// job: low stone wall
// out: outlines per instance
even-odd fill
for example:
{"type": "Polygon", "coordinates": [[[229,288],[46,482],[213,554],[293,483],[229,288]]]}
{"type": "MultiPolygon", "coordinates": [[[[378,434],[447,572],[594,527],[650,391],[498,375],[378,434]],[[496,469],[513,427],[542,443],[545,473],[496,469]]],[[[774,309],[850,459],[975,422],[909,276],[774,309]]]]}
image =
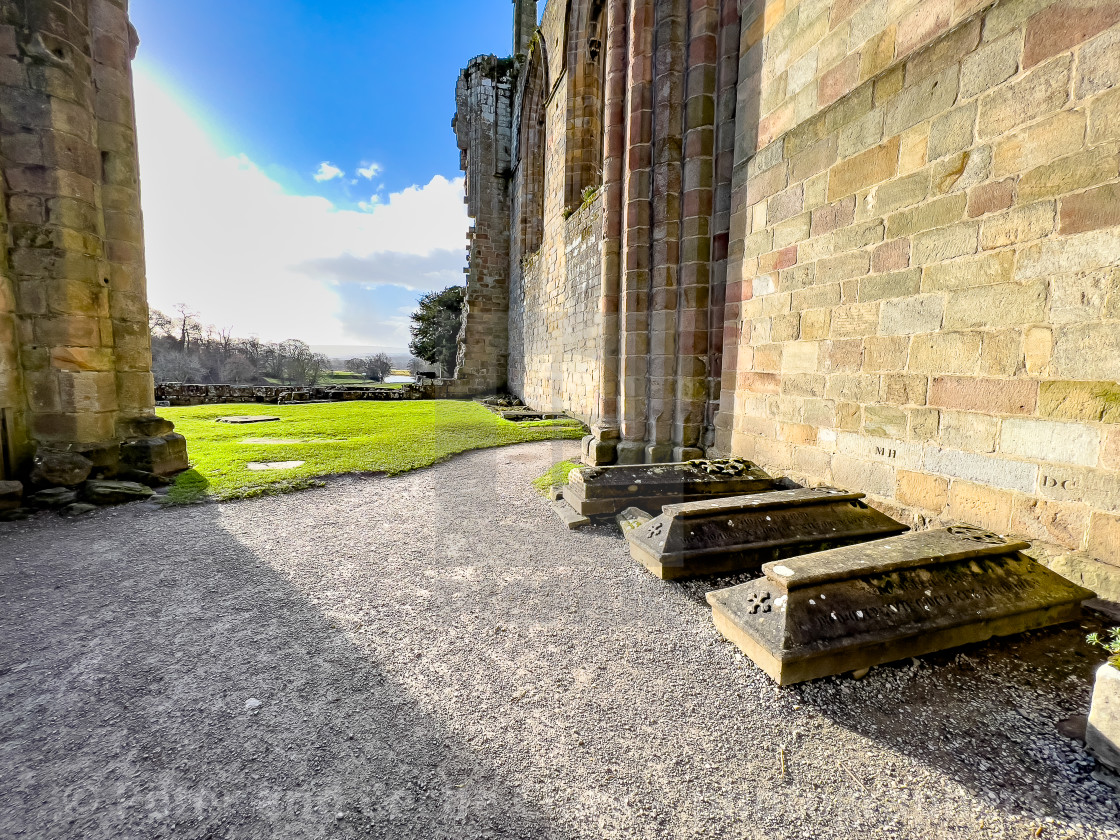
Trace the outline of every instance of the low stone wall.
{"type": "Polygon", "coordinates": [[[156,386],[155,401],[176,406],[234,403],[268,403],[277,404],[295,402],[381,401],[408,400],[431,398],[431,386],[406,384],[400,388],[345,388],[330,386],[300,387],[288,386],[254,386],[183,384],[173,383],[156,386]]]}

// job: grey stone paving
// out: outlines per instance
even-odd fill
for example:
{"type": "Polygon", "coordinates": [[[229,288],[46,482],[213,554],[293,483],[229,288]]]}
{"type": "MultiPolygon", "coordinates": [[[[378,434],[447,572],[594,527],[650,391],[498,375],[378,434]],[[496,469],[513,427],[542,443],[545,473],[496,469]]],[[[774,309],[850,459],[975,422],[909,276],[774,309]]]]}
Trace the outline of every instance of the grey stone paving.
{"type": "Polygon", "coordinates": [[[396,478],[340,479],[322,491],[156,513],[143,503],[68,522],[53,516],[0,528],[0,836],[46,838],[588,838],[1025,838],[1120,838],[1117,796],[1090,778],[1092,762],[1054,727],[1059,719],[1086,712],[1096,656],[1082,642],[1085,624],[874,670],[864,680],[833,679],[781,691],[715,633],[702,595],[712,582],[660,582],[631,560],[621,534],[601,528],[567,532],[528,482],[573,449],[571,444],[531,444],[465,455],[432,469],[396,478]]]}

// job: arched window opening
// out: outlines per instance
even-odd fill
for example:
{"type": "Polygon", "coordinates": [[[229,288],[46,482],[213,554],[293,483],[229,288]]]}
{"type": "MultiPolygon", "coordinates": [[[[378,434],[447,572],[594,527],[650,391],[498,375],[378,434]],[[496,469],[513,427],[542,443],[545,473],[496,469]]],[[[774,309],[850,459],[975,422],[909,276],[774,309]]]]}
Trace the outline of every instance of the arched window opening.
{"type": "Polygon", "coordinates": [[[538,38],[532,43],[522,91],[518,137],[517,192],[520,201],[519,216],[520,253],[522,258],[538,251],[543,241],[545,193],[545,102],[547,87],[547,59],[542,41],[538,38]]]}
{"type": "Polygon", "coordinates": [[[604,0],[577,0],[573,5],[569,28],[568,55],[568,130],[565,175],[565,206],[572,211],[580,207],[588,190],[597,189],[602,182],[605,66],[605,23],[604,0]]]}

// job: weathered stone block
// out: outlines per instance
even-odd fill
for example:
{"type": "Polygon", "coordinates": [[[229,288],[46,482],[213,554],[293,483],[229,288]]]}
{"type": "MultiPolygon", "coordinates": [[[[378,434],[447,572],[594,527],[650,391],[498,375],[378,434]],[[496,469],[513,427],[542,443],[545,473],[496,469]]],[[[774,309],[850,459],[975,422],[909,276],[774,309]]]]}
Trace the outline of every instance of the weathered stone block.
{"type": "Polygon", "coordinates": [[[1053,380],[1040,382],[1038,413],[1040,417],[1057,420],[1072,420],[1120,424],[1120,386],[1115,382],[1071,381],[1053,380]]]}
{"type": "Polygon", "coordinates": [[[725,461],[702,461],[642,466],[625,465],[574,470],[571,474],[565,497],[578,513],[590,516],[613,515],[632,505],[655,511],[665,505],[699,498],[718,497],[764,492],[774,489],[777,482],[751,462],[736,458],[725,461]]]}
{"type": "Polygon", "coordinates": [[[940,415],[939,439],[942,445],[954,449],[980,453],[995,452],[1001,421],[984,413],[943,411],[940,415]]]}
{"type": "Polygon", "coordinates": [[[666,506],[661,514],[643,528],[626,534],[633,556],[661,579],[757,570],[766,562],[832,546],[852,544],[904,532],[906,527],[862,503],[863,495],[829,488],[778,491],[757,495],[666,506]]]}
{"type": "Polygon", "coordinates": [[[1063,198],[1060,204],[1060,225],[1059,232],[1064,235],[1080,233],[1107,227],[1120,226],[1120,183],[1113,183],[1063,198]]]}
{"type": "Polygon", "coordinates": [[[1090,522],[1088,540],[1088,550],[1091,555],[1114,565],[1120,566],[1120,516],[1115,516],[1102,513],[1094,513],[1090,522]]]}
{"type": "Polygon", "coordinates": [[[144,500],[152,497],[155,493],[151,488],[135,482],[97,480],[86,482],[81,489],[81,498],[88,503],[98,505],[112,505],[144,500]]]}
{"type": "Polygon", "coordinates": [[[960,375],[974,374],[979,368],[981,345],[981,337],[975,333],[940,333],[913,337],[910,350],[910,371],[916,373],[960,375]]]}
{"type": "Polygon", "coordinates": [[[71,487],[79,485],[87,479],[94,465],[90,460],[76,453],[46,449],[40,449],[34,460],[34,465],[31,475],[32,486],[45,487],[54,486],[71,487]]]}
{"type": "Polygon", "coordinates": [[[1051,198],[1095,186],[1116,177],[1120,169],[1120,157],[1115,146],[1102,146],[1065,157],[1030,170],[1020,178],[1017,190],[1018,201],[1022,203],[1051,198]]]}
{"type": "Polygon", "coordinates": [[[980,138],[987,138],[1002,134],[1019,125],[1059,109],[1069,98],[1072,56],[1061,56],[1035,68],[1018,81],[1007,84],[981,97],[978,127],[980,138]]]}
{"type": "Polygon", "coordinates": [[[1035,499],[1019,498],[1014,501],[1011,524],[1011,531],[1029,538],[1059,545],[1069,550],[1078,550],[1083,546],[1089,523],[1090,510],[1087,505],[1074,503],[1062,503],[1035,499]]]}
{"type": "Polygon", "coordinates": [[[1001,251],[973,258],[957,260],[947,263],[929,265],[924,269],[921,290],[927,292],[953,290],[998,284],[1011,280],[1014,267],[1014,251],[1001,251]]]}
{"type": "Polygon", "coordinates": [[[893,137],[887,143],[868,150],[835,165],[829,172],[828,201],[836,201],[862,189],[886,181],[897,173],[898,165],[899,141],[897,137],[893,137]]]}
{"type": "Polygon", "coordinates": [[[1111,661],[1105,663],[1097,670],[1090,713],[1086,730],[1086,746],[1102,763],[1116,772],[1120,772],[1120,669],[1111,661]]]}
{"type": "Polygon", "coordinates": [[[937,377],[933,379],[929,401],[931,405],[944,408],[998,414],[1030,414],[1034,412],[1038,399],[1038,383],[1026,380],[999,380],[967,378],[937,377]]]}
{"type": "MultiPolygon", "coordinates": [[[[1004,458],[963,452],[931,446],[926,449],[923,462],[925,469],[932,473],[1029,494],[1034,494],[1039,472],[1036,465],[1004,458]]],[[[954,482],[954,489],[960,483],[954,482]]]]}
{"type": "MultiPolygon", "coordinates": [[[[937,332],[941,328],[945,318],[945,298],[940,295],[914,295],[885,301],[881,311],[879,332],[884,335],[902,336],[937,332]]],[[[920,282],[920,273],[915,269],[910,278],[915,291],[920,282]]]]}
{"type": "Polygon", "coordinates": [[[939,513],[948,505],[949,482],[943,478],[905,470],[899,470],[896,498],[904,504],[939,513]]]}
{"type": "Polygon", "coordinates": [[[967,99],[990,90],[1013,76],[1018,71],[1021,48],[1021,41],[1015,32],[990,43],[965,58],[962,63],[960,89],[961,99],[967,99]]]}
{"type": "Polygon", "coordinates": [[[990,216],[983,221],[980,241],[982,250],[990,250],[1031,241],[1052,233],[1055,225],[1056,212],[1054,202],[1046,201],[1027,206],[1018,207],[1000,215],[990,216]]]}
{"type": "Polygon", "coordinates": [[[1096,461],[1100,457],[1101,435],[1099,429],[1080,423],[1066,423],[1020,418],[1006,420],[1000,438],[999,448],[1008,454],[1065,464],[1075,464],[1088,467],[1096,466],[1096,461]]]}
{"type": "Polygon", "coordinates": [[[1087,2],[1083,0],[1060,0],[1030,19],[1026,28],[1023,61],[1023,69],[1028,69],[1053,56],[1071,49],[1120,21],[1120,8],[1110,0],[1087,2]]]}
{"type": "Polygon", "coordinates": [[[779,684],[785,685],[861,669],[888,662],[1079,619],[1082,602],[1094,594],[1067,581],[1020,553],[1030,546],[971,528],[957,526],[944,530],[909,534],[865,545],[842,548],[764,565],[764,579],[708,594],[716,627],[779,684]]]}
{"type": "Polygon", "coordinates": [[[1003,326],[1012,326],[1042,322],[1046,320],[1048,286],[1043,280],[1026,283],[1009,283],[958,290],[948,297],[945,313],[945,329],[966,329],[1003,326]]]}
{"type": "Polygon", "coordinates": [[[18,510],[22,505],[23,493],[23,483],[16,481],[0,481],[0,511],[18,510]]]}

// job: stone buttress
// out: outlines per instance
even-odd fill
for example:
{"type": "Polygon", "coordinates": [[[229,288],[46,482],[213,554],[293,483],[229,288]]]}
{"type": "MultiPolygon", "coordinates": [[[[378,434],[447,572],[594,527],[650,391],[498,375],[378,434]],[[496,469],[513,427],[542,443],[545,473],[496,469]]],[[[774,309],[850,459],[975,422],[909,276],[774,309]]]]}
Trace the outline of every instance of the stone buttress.
{"type": "Polygon", "coordinates": [[[184,439],[171,433],[172,425],[155,417],[131,64],[139,40],[128,18],[127,0],[87,0],[71,3],[5,0],[0,5],[0,151],[3,250],[0,265],[0,477],[27,477],[34,458],[57,450],[84,453],[103,474],[124,467],[164,473],[187,468],[184,439]]]}

